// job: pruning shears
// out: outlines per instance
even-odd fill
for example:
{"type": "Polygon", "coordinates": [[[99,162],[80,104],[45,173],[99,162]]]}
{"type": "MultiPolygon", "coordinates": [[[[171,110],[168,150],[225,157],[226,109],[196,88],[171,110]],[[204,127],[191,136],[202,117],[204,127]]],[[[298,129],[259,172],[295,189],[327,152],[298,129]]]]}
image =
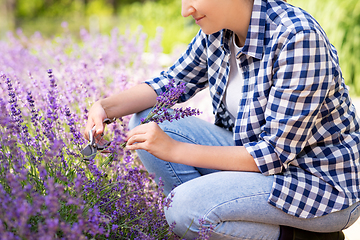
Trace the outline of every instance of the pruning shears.
{"type": "MultiPolygon", "coordinates": [[[[97,153],[97,151],[101,151],[108,147],[111,143],[111,141],[107,141],[103,139],[103,134],[102,132],[101,137],[96,143],[94,134],[95,126],[88,132],[89,138],[89,143],[85,146],[81,152],[83,156],[83,159],[87,161],[94,159],[97,153]]],[[[111,119],[107,118],[105,119],[104,119],[103,123],[108,124],[109,124],[116,121],[116,118],[111,119]]]]}

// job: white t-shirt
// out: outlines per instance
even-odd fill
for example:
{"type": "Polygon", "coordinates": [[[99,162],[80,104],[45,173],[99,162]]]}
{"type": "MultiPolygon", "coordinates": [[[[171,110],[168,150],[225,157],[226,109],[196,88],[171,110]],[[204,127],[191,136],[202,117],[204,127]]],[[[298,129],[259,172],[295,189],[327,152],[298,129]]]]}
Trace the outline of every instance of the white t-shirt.
{"type": "Polygon", "coordinates": [[[225,92],[225,96],[223,99],[226,107],[230,113],[232,120],[236,120],[240,100],[242,95],[243,87],[243,71],[239,65],[240,63],[239,59],[236,58],[236,54],[243,49],[236,45],[235,38],[235,33],[233,35],[230,47],[231,54],[230,57],[230,70],[228,82],[227,87],[225,92]]]}

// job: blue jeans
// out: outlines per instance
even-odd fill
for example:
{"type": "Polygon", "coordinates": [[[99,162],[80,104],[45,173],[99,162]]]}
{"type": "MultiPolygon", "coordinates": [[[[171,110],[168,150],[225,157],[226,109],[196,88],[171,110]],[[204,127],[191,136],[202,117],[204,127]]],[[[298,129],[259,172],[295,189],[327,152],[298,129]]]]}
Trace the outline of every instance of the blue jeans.
{"type": "MultiPolygon", "coordinates": [[[[214,229],[209,239],[279,239],[280,225],[284,225],[316,232],[333,232],[342,230],[353,224],[360,217],[360,202],[346,209],[317,218],[305,219],[294,217],[271,205],[267,201],[271,192],[274,176],[265,176],[260,173],[229,171],[222,171],[200,168],[163,161],[141,149],[137,153],[148,172],[155,175],[155,180],[158,184],[160,177],[164,185],[164,191],[167,195],[173,190],[174,194],[171,207],[165,210],[166,218],[169,224],[176,222],[174,233],[187,239],[193,239],[197,237],[200,228],[199,219],[205,219],[205,227],[212,225],[214,229]]],[[[178,141],[204,145],[225,146],[234,145],[231,132],[195,117],[189,117],[172,123],[166,122],[159,125],[169,136],[178,141]]],[[[140,124],[140,119],[146,117],[149,111],[148,109],[133,116],[130,123],[130,129],[140,124]]]]}

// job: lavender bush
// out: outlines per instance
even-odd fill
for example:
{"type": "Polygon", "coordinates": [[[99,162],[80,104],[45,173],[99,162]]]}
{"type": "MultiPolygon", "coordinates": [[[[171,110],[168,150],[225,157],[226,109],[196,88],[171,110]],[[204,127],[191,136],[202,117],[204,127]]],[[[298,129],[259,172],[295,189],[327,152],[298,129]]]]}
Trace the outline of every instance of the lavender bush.
{"type": "MultiPolygon", "coordinates": [[[[44,39],[39,32],[29,38],[25,37],[20,30],[15,35],[9,33],[6,39],[0,42],[0,191],[0,239],[170,239],[179,239],[170,232],[173,225],[167,227],[162,208],[170,206],[171,199],[166,200],[161,189],[154,182],[135,156],[120,147],[125,138],[128,121],[127,117],[108,126],[105,138],[114,142],[110,147],[111,155],[100,154],[93,160],[84,162],[80,152],[85,143],[80,130],[86,123],[88,107],[100,97],[104,97],[125,89],[160,71],[162,67],[155,62],[147,63],[143,58],[145,35],[140,32],[120,34],[115,28],[110,35],[91,35],[85,30],[81,30],[79,41],[67,32],[67,25],[63,24],[64,34],[52,39],[44,39]]],[[[151,54],[160,54],[161,48],[157,47],[151,54]]],[[[151,44],[160,46],[158,41],[151,44]]]]}

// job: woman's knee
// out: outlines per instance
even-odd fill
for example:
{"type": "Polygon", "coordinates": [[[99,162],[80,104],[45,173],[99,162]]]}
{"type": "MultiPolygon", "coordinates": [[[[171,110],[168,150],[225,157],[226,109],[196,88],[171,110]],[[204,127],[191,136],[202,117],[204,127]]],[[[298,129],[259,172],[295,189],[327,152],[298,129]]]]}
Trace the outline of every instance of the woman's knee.
{"type": "Polygon", "coordinates": [[[169,194],[168,198],[171,202],[170,207],[165,207],[165,213],[166,219],[169,225],[175,224],[173,231],[179,236],[183,237],[186,239],[193,239],[197,237],[200,229],[199,219],[202,217],[199,214],[199,209],[195,206],[197,201],[195,199],[193,195],[192,197],[191,191],[186,191],[181,185],[176,188],[169,194]]]}
{"type": "Polygon", "coordinates": [[[165,216],[168,223],[171,224],[175,223],[174,231],[177,235],[185,238],[186,239],[193,239],[198,237],[199,231],[204,228],[205,229],[211,226],[216,226],[220,220],[216,217],[208,216],[214,206],[211,200],[209,192],[205,185],[206,180],[205,176],[202,176],[183,183],[174,189],[168,197],[172,200],[169,208],[165,208],[165,216]]]}

